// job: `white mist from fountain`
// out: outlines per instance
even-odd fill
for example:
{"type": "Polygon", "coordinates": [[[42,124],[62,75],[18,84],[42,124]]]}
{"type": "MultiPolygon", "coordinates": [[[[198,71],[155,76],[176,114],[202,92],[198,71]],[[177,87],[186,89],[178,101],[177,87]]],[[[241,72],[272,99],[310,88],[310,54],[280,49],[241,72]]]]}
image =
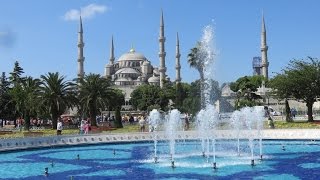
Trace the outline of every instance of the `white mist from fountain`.
{"type": "Polygon", "coordinates": [[[153,133],[154,145],[154,162],[156,163],[158,162],[157,149],[157,134],[158,126],[160,123],[160,117],[161,119],[159,111],[155,109],[154,109],[149,113],[149,117],[148,118],[150,131],[153,133]]]}
{"type": "Polygon", "coordinates": [[[236,130],[237,146],[237,155],[240,156],[240,132],[242,129],[242,125],[244,122],[240,121],[244,119],[245,118],[241,118],[241,114],[240,111],[234,111],[231,116],[230,121],[231,119],[231,124],[233,129],[236,130]]]}
{"type": "Polygon", "coordinates": [[[214,131],[216,130],[216,126],[218,118],[218,113],[216,109],[213,104],[212,99],[213,95],[211,94],[212,90],[212,83],[214,75],[214,68],[213,70],[214,65],[215,57],[217,53],[214,47],[214,30],[212,26],[206,26],[203,31],[203,34],[200,42],[199,51],[199,57],[203,59],[201,59],[203,66],[203,76],[201,88],[203,98],[200,99],[205,102],[200,103],[204,105],[202,110],[198,113],[196,117],[197,124],[197,129],[201,140],[202,152],[202,156],[206,157],[208,163],[210,156],[210,140],[212,140],[213,162],[215,167],[215,142],[214,131]]]}
{"type": "Polygon", "coordinates": [[[165,132],[169,140],[169,151],[171,159],[171,166],[174,167],[175,167],[174,163],[175,153],[175,147],[176,143],[177,133],[179,130],[182,130],[182,126],[180,118],[181,114],[177,109],[172,109],[166,117],[165,132]]]}

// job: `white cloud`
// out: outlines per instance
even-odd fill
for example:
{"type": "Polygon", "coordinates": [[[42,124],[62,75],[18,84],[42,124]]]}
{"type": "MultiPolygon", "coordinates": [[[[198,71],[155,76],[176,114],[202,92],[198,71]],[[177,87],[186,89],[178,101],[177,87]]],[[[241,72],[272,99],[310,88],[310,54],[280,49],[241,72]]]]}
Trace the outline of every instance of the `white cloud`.
{"type": "Polygon", "coordinates": [[[92,18],[97,14],[101,14],[105,12],[111,8],[108,7],[103,5],[93,4],[89,4],[88,6],[82,7],[81,6],[81,11],[79,10],[77,9],[72,9],[66,12],[64,16],[64,20],[69,21],[79,20],[80,12],[82,13],[81,14],[82,19],[88,19],[92,18]]]}
{"type": "Polygon", "coordinates": [[[16,36],[15,38],[15,34],[12,30],[8,29],[6,30],[0,30],[0,47],[4,47],[9,48],[13,46],[15,42],[16,36]]]}

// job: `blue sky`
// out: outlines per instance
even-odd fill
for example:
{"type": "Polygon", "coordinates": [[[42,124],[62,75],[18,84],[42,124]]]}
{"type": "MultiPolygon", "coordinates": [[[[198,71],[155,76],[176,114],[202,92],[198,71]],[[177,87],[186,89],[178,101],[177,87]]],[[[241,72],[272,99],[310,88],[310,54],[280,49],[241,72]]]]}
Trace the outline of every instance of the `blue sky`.
{"type": "Polygon", "coordinates": [[[314,0],[303,1],[299,0],[254,0],[189,0],[185,1],[171,0],[100,0],[95,1],[77,0],[58,0],[54,1],[32,0],[21,1],[15,0],[2,0],[0,4],[0,71],[8,72],[12,71],[14,63],[17,59],[27,75],[37,77],[48,72],[59,72],[70,80],[77,76],[77,39],[78,25],[77,12],[82,9],[83,16],[84,38],[85,72],[104,74],[104,65],[109,62],[109,52],[111,36],[114,35],[115,55],[117,59],[133,46],[137,52],[143,53],[156,67],[159,63],[158,52],[158,39],[161,7],[164,13],[166,44],[166,57],[167,73],[171,79],[175,79],[175,41],[176,32],[179,32],[180,40],[182,72],[182,79],[186,82],[191,82],[199,78],[198,72],[188,66],[187,55],[191,49],[201,37],[203,28],[208,25],[213,25],[215,32],[215,46],[218,51],[215,64],[216,74],[214,78],[220,82],[231,82],[244,75],[252,75],[252,69],[251,65],[253,56],[260,56],[261,15],[264,11],[267,33],[269,68],[270,76],[284,68],[292,58],[320,57],[320,1],[314,0]]]}

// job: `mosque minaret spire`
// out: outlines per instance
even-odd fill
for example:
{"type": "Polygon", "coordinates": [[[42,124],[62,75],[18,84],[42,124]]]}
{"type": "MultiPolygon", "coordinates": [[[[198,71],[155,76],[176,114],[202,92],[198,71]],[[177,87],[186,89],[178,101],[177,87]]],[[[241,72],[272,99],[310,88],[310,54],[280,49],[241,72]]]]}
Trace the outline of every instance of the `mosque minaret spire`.
{"type": "Polygon", "coordinates": [[[269,64],[267,56],[268,46],[267,47],[266,32],[265,23],[264,19],[264,15],[262,15],[262,20],[261,37],[261,56],[262,74],[268,81],[268,70],[269,64]]]}
{"type": "Polygon", "coordinates": [[[114,64],[115,57],[114,54],[114,46],[113,35],[111,40],[110,55],[110,64],[114,64]]]}
{"type": "Polygon", "coordinates": [[[165,56],[166,56],[165,47],[165,43],[164,28],[164,24],[163,11],[161,10],[160,28],[159,37],[159,54],[160,64],[159,68],[160,76],[160,85],[161,89],[163,87],[166,76],[165,56]]]}
{"type": "Polygon", "coordinates": [[[78,78],[83,78],[84,76],[84,65],[83,63],[85,58],[84,56],[83,49],[84,45],[83,38],[83,34],[82,19],[80,15],[80,22],[78,36],[78,75],[77,73],[78,78]]]}
{"type": "Polygon", "coordinates": [[[181,53],[180,55],[179,40],[179,36],[177,32],[176,41],[176,68],[175,66],[176,70],[176,84],[177,84],[181,82],[180,69],[181,71],[180,59],[181,53]]]}

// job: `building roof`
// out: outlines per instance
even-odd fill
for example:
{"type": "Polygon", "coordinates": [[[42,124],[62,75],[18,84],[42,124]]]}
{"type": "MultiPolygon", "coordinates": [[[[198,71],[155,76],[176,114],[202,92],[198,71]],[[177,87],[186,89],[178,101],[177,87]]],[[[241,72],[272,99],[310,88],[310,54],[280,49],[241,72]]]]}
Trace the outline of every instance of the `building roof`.
{"type": "Polygon", "coordinates": [[[149,78],[148,81],[150,83],[155,83],[160,82],[160,77],[158,76],[153,76],[149,78]]]}
{"type": "Polygon", "coordinates": [[[132,79],[128,77],[122,77],[115,80],[117,82],[123,82],[132,81],[132,79]]]}
{"type": "Polygon", "coordinates": [[[138,60],[145,61],[146,59],[146,58],[143,54],[135,52],[135,50],[133,49],[131,49],[130,52],[124,53],[126,54],[121,55],[118,61],[125,61],[138,60]]]}
{"type": "Polygon", "coordinates": [[[122,68],[118,70],[117,70],[115,74],[140,74],[140,72],[135,69],[131,68],[122,68]]]}

